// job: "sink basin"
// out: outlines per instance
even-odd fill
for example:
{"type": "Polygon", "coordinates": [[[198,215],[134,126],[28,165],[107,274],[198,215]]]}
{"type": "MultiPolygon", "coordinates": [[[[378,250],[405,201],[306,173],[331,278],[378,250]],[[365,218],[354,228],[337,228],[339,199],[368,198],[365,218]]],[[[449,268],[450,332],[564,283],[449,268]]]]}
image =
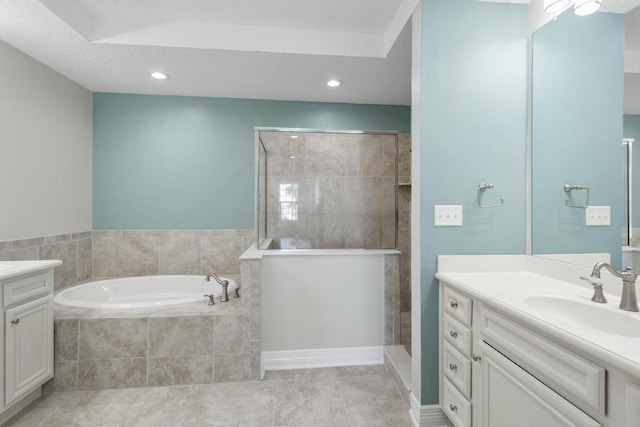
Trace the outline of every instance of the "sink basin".
{"type": "Polygon", "coordinates": [[[563,323],[597,330],[605,333],[640,339],[640,314],[622,311],[614,303],[602,304],[595,303],[587,299],[582,300],[551,296],[532,296],[524,299],[524,303],[536,314],[545,320],[551,320],[563,323]]]}

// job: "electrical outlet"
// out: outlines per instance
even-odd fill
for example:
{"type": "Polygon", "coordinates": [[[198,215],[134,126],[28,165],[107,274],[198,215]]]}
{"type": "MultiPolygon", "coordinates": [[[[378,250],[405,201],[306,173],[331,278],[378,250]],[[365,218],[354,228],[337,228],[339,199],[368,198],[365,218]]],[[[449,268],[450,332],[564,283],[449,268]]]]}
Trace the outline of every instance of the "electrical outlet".
{"type": "Polygon", "coordinates": [[[610,206],[589,206],[586,210],[586,226],[610,226],[611,222],[610,206]]]}
{"type": "Polygon", "coordinates": [[[434,205],[434,226],[463,226],[462,217],[462,205],[434,205]]]}

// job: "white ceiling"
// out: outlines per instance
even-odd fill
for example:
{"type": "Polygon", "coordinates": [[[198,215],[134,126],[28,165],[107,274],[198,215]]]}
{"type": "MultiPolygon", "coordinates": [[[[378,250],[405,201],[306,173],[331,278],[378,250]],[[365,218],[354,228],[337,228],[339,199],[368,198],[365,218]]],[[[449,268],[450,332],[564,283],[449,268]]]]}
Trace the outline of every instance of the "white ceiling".
{"type": "MultiPolygon", "coordinates": [[[[419,0],[72,0],[0,0],[0,39],[10,44],[94,92],[130,93],[379,104],[410,105],[411,32],[409,18],[419,0]],[[171,77],[165,81],[149,79],[149,73],[156,70],[167,72],[171,77]],[[327,88],[325,82],[331,78],[342,80],[344,84],[338,89],[327,88]]],[[[638,25],[627,23],[627,50],[629,59],[636,55],[640,70],[640,13],[637,13],[638,25]]],[[[603,11],[625,12],[638,4],[640,0],[603,0],[603,11]]],[[[629,87],[640,88],[640,74],[626,77],[629,87]]],[[[528,0],[480,0],[499,2],[528,3],[528,0]]]]}
{"type": "Polygon", "coordinates": [[[408,21],[418,0],[112,0],[0,0],[0,39],[24,52],[92,91],[103,92],[154,94],[404,105],[410,105],[411,30],[408,21]],[[161,69],[171,76],[166,82],[149,79],[149,72],[161,69]],[[337,78],[345,83],[339,89],[329,89],[324,83],[331,78],[337,78]]]}

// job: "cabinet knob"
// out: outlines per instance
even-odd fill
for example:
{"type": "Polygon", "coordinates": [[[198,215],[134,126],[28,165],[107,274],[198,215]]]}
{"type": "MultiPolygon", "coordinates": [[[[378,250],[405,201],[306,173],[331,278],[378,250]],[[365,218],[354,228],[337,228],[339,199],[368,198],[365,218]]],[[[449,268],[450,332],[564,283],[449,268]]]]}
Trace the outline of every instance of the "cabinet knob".
{"type": "Polygon", "coordinates": [[[20,319],[18,318],[19,319],[11,320],[10,322],[11,324],[16,325],[20,323],[20,319]]]}
{"type": "Polygon", "coordinates": [[[456,405],[452,404],[450,404],[449,407],[452,412],[456,412],[458,408],[457,407],[456,405]]]}
{"type": "Polygon", "coordinates": [[[453,364],[449,364],[449,369],[452,371],[456,371],[457,369],[457,365],[453,364]]]}
{"type": "Polygon", "coordinates": [[[478,361],[481,360],[481,356],[480,356],[477,354],[472,354],[472,358],[474,361],[478,361]]]}
{"type": "Polygon", "coordinates": [[[455,309],[456,308],[458,307],[458,302],[453,300],[451,301],[450,302],[450,306],[455,309]]]}
{"type": "Polygon", "coordinates": [[[451,329],[449,333],[452,338],[456,338],[458,335],[458,333],[456,331],[452,330],[451,329]]]}

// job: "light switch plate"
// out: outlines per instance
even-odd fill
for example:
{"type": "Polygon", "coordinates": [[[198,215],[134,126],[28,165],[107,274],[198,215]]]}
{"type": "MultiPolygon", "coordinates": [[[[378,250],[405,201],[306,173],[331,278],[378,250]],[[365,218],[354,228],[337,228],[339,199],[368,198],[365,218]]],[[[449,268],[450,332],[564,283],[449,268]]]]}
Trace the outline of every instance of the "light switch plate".
{"type": "Polygon", "coordinates": [[[611,222],[610,206],[589,206],[586,210],[586,226],[610,226],[611,222]]]}
{"type": "Polygon", "coordinates": [[[434,226],[463,226],[462,215],[462,205],[434,205],[434,226]]]}

